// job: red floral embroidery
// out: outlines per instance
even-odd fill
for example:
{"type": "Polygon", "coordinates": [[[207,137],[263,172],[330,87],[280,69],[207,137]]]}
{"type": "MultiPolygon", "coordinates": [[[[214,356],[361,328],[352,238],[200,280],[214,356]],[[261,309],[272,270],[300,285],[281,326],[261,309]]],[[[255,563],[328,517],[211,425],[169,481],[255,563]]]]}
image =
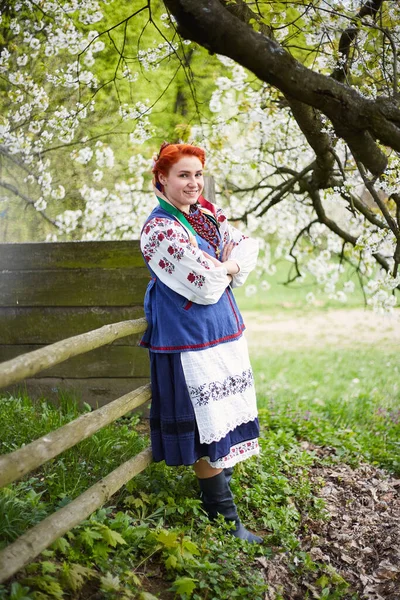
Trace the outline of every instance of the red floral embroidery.
{"type": "Polygon", "coordinates": [[[196,259],[198,263],[206,269],[210,269],[209,263],[200,256],[196,259]]]}
{"type": "Polygon", "coordinates": [[[222,223],[222,222],[226,221],[226,216],[224,214],[220,213],[221,214],[218,214],[217,218],[218,222],[222,223]]]}
{"type": "Polygon", "coordinates": [[[259,445],[257,438],[252,440],[238,445],[231,448],[229,454],[224,457],[224,462],[228,462],[231,459],[239,454],[241,455],[250,453],[252,454],[258,451],[259,445]]]}
{"type": "Polygon", "coordinates": [[[167,250],[168,252],[175,260],[180,261],[182,258],[184,254],[184,248],[180,247],[175,244],[171,244],[168,248],[167,250]]]}
{"type": "Polygon", "coordinates": [[[168,223],[168,220],[157,217],[152,219],[145,225],[144,230],[143,230],[145,234],[149,234],[151,230],[152,230],[160,226],[160,225],[164,225],[168,223]]]}
{"type": "Polygon", "coordinates": [[[203,287],[205,281],[205,277],[202,275],[196,274],[192,272],[188,274],[187,279],[197,287],[199,287],[199,288],[203,287]]]}
{"type": "Polygon", "coordinates": [[[175,269],[174,265],[164,257],[163,259],[160,259],[159,263],[158,263],[161,268],[167,272],[167,273],[172,274],[175,269]]]}
{"type": "Polygon", "coordinates": [[[143,254],[146,261],[149,262],[163,240],[165,236],[160,232],[154,232],[150,235],[148,243],[144,246],[143,250],[143,254]]]}
{"type": "Polygon", "coordinates": [[[174,257],[178,260],[184,255],[184,249],[179,248],[178,244],[187,244],[188,240],[178,225],[171,226],[171,220],[156,218],[148,222],[143,231],[149,237],[147,242],[143,248],[143,254],[146,262],[150,262],[150,261],[162,242],[166,239],[170,241],[176,241],[177,244],[171,244],[176,250],[174,257]]]}

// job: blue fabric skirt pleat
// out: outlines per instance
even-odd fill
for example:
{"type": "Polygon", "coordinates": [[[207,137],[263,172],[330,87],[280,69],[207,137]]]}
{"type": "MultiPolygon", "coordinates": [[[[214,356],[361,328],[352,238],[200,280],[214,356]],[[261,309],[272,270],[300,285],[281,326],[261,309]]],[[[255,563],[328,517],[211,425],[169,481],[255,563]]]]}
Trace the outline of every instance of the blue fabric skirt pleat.
{"type": "Polygon", "coordinates": [[[169,466],[191,465],[201,458],[208,457],[213,462],[229,454],[231,447],[259,437],[259,426],[258,419],[238,426],[219,441],[208,444],[201,444],[194,411],[185,380],[179,353],[157,353],[149,352],[150,356],[152,395],[150,414],[151,439],[153,458],[155,462],[165,461],[169,466]]]}

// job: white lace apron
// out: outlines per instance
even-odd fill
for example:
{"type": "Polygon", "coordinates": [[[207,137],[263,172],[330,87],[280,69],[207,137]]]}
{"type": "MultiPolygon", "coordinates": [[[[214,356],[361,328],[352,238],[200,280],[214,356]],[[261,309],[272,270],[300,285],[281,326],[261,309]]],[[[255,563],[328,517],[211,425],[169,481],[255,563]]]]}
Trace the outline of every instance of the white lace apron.
{"type": "Polygon", "coordinates": [[[181,354],[182,367],[192,403],[200,436],[200,442],[207,444],[218,441],[239,425],[252,421],[257,417],[257,409],[253,375],[248,354],[246,338],[242,335],[238,340],[218,345],[208,349],[192,352],[185,352],[181,354]]]}

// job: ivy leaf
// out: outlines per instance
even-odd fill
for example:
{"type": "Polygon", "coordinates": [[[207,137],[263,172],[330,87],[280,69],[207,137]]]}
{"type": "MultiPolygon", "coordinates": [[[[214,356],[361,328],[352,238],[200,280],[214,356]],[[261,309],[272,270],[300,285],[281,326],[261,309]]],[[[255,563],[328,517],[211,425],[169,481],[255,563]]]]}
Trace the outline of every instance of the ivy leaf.
{"type": "Polygon", "coordinates": [[[94,577],[94,571],[91,569],[77,563],[64,563],[63,568],[63,578],[68,586],[75,592],[81,588],[84,584],[87,579],[94,577]]]}
{"type": "Polygon", "coordinates": [[[100,579],[101,585],[101,589],[104,591],[119,591],[120,587],[120,580],[118,576],[113,576],[109,571],[106,575],[101,577],[100,579]]]}
{"type": "Polygon", "coordinates": [[[145,537],[149,534],[149,528],[147,524],[146,525],[142,525],[135,527],[134,528],[132,532],[133,536],[138,539],[141,539],[145,537]]]}
{"type": "Polygon", "coordinates": [[[93,550],[93,554],[94,558],[99,559],[105,559],[109,556],[110,548],[108,544],[97,542],[94,546],[93,550]]]}
{"type": "Polygon", "coordinates": [[[141,592],[139,596],[139,600],[158,600],[155,596],[148,592],[141,592]]]}
{"type": "Polygon", "coordinates": [[[140,508],[144,507],[144,503],[142,499],[134,496],[130,495],[125,498],[124,503],[125,505],[134,507],[139,508],[140,508]]]}
{"type": "Polygon", "coordinates": [[[107,527],[106,527],[101,531],[103,539],[110,545],[110,546],[115,547],[119,544],[124,545],[122,544],[126,544],[126,542],[122,536],[118,532],[114,531],[107,527]]]}
{"type": "Polygon", "coordinates": [[[53,563],[49,561],[43,561],[41,564],[42,571],[44,574],[49,573],[53,573],[57,571],[57,566],[53,563]]]}
{"type": "Polygon", "coordinates": [[[49,596],[60,600],[63,598],[63,592],[62,588],[58,582],[53,578],[49,575],[42,575],[40,576],[27,578],[23,581],[28,584],[39,588],[40,592],[35,592],[35,598],[38,597],[39,599],[39,593],[42,592],[47,596],[44,597],[48,598],[49,596]]]}
{"type": "Polygon", "coordinates": [[[170,554],[165,562],[165,565],[167,569],[175,569],[177,565],[178,561],[176,557],[177,556],[171,555],[170,554]]]}
{"type": "Polygon", "coordinates": [[[101,539],[103,538],[102,534],[94,529],[86,528],[80,533],[80,538],[84,544],[85,544],[90,547],[93,547],[93,544],[95,540],[101,539]]]}
{"type": "Polygon", "coordinates": [[[186,594],[190,598],[196,586],[197,579],[186,577],[181,577],[176,579],[172,586],[172,590],[181,595],[186,594]]]}
{"type": "Polygon", "coordinates": [[[66,554],[71,545],[69,543],[65,538],[61,537],[56,540],[55,540],[51,546],[54,550],[59,550],[62,554],[66,554]]]}
{"type": "Polygon", "coordinates": [[[170,548],[176,547],[177,543],[177,537],[178,537],[177,533],[173,532],[169,532],[165,530],[161,530],[156,537],[157,540],[165,546],[165,547],[170,548]]]}
{"type": "Polygon", "coordinates": [[[183,546],[185,550],[186,550],[193,555],[198,555],[201,553],[200,552],[197,545],[195,543],[188,539],[184,539],[183,546]]]}
{"type": "Polygon", "coordinates": [[[32,600],[32,597],[28,595],[29,591],[30,591],[29,587],[22,586],[21,584],[17,582],[13,582],[11,586],[10,600],[32,600]]]}

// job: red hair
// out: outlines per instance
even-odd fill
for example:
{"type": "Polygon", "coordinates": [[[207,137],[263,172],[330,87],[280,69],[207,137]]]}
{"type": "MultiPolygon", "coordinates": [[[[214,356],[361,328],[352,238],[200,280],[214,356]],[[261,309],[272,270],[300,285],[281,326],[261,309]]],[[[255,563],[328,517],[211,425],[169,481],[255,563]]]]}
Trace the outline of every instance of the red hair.
{"type": "Polygon", "coordinates": [[[152,170],[154,174],[154,183],[160,185],[159,178],[159,174],[161,173],[165,176],[167,176],[172,166],[176,163],[184,156],[196,156],[199,160],[204,168],[205,162],[205,151],[201,148],[188,144],[171,144],[164,142],[161,146],[159,153],[155,160],[152,170]]]}

